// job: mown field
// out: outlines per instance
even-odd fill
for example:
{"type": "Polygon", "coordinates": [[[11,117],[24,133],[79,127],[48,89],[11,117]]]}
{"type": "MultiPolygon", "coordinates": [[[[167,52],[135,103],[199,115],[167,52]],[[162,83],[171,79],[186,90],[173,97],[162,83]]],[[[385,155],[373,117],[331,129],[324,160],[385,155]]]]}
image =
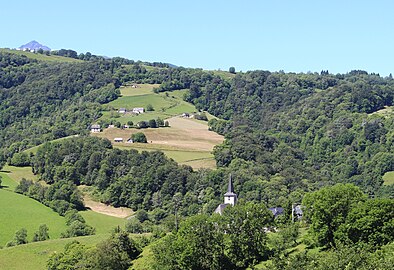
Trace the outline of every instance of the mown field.
{"type": "Polygon", "coordinates": [[[18,55],[22,55],[26,56],[31,59],[34,59],[39,61],[56,62],[82,62],[82,60],[59,56],[54,55],[50,55],[48,56],[44,54],[35,53],[22,51],[6,49],[7,48],[0,48],[0,52],[11,53],[18,55]]]}
{"type": "Polygon", "coordinates": [[[215,168],[216,164],[212,152],[214,146],[219,144],[223,141],[224,137],[208,130],[206,123],[186,118],[175,117],[168,119],[171,127],[159,128],[135,129],[136,128],[126,129],[109,128],[100,133],[95,133],[91,135],[106,138],[113,142],[114,147],[125,149],[136,149],[142,151],[153,151],[158,150],[162,151],[169,157],[181,164],[186,164],[196,168],[215,168]],[[126,141],[133,133],[142,132],[147,136],[148,143],[144,144],[140,143],[126,143],[126,141]],[[114,138],[124,138],[124,143],[114,143],[114,138]]]}

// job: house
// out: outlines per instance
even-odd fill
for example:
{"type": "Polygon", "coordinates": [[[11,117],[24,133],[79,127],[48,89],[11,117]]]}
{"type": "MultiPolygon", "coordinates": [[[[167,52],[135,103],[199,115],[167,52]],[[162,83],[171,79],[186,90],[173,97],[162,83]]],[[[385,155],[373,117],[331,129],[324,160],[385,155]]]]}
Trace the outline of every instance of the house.
{"type": "Polygon", "coordinates": [[[137,88],[139,86],[137,84],[133,84],[132,83],[131,88],[137,88]]]}
{"type": "Polygon", "coordinates": [[[144,113],[144,108],[133,108],[132,112],[136,114],[139,114],[144,113]]]}
{"type": "Polygon", "coordinates": [[[237,194],[234,193],[234,188],[232,179],[232,175],[230,174],[228,186],[228,190],[227,191],[224,195],[224,203],[219,205],[216,209],[214,213],[217,213],[221,215],[223,213],[224,209],[230,205],[233,206],[236,204],[237,200],[237,194]]]}
{"type": "Polygon", "coordinates": [[[100,125],[96,124],[92,125],[91,126],[91,131],[92,133],[96,133],[101,132],[101,129],[100,125]]]}
{"type": "Polygon", "coordinates": [[[298,220],[302,219],[303,213],[302,206],[300,204],[296,204],[292,206],[292,221],[298,220]]]}
{"type": "Polygon", "coordinates": [[[130,137],[127,141],[127,143],[133,143],[133,139],[131,138],[130,137]]]}
{"type": "Polygon", "coordinates": [[[112,124],[108,126],[108,128],[112,128],[116,127],[112,124]]]}
{"type": "Polygon", "coordinates": [[[284,214],[284,208],[280,207],[271,207],[273,208],[269,208],[269,209],[272,213],[274,215],[274,219],[275,218],[280,215],[284,214]]]}
{"type": "Polygon", "coordinates": [[[126,108],[121,108],[117,111],[120,113],[125,114],[127,112],[126,108]]]}
{"type": "Polygon", "coordinates": [[[114,142],[120,143],[123,142],[123,138],[114,138],[114,142]]]}

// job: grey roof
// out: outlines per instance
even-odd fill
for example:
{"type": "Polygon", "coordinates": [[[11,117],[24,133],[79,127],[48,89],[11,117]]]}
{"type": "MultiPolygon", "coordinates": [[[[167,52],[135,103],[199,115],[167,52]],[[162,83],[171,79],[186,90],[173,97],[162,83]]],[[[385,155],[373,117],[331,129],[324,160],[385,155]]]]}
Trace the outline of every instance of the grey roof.
{"type": "Polygon", "coordinates": [[[224,196],[237,196],[234,192],[234,188],[232,179],[232,175],[230,173],[228,185],[228,189],[226,193],[225,192],[224,196]]]}
{"type": "Polygon", "coordinates": [[[92,127],[90,128],[95,129],[100,129],[100,125],[96,124],[90,126],[92,127]]]}
{"type": "Polygon", "coordinates": [[[221,204],[216,208],[214,213],[217,213],[221,215],[226,207],[231,204],[221,204]]]}
{"type": "Polygon", "coordinates": [[[268,209],[273,213],[274,217],[276,217],[284,213],[284,208],[280,207],[273,207],[268,209]]]}

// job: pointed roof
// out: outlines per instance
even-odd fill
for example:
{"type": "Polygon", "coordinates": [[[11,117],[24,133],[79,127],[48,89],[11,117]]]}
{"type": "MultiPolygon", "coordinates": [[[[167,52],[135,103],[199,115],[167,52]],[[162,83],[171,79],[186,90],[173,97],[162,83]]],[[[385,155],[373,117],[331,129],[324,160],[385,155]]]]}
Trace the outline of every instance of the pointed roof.
{"type": "Polygon", "coordinates": [[[232,179],[232,175],[230,174],[229,178],[228,189],[226,193],[225,192],[224,196],[237,196],[234,192],[234,188],[232,179]]]}

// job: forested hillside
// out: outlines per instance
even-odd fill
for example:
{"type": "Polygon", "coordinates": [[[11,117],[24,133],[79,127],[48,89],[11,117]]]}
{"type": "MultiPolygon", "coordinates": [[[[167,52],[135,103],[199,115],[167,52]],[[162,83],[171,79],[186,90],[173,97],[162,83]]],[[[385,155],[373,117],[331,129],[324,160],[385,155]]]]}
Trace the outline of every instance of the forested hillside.
{"type": "Polygon", "coordinates": [[[46,141],[75,134],[86,134],[92,121],[100,116],[100,103],[105,103],[117,98],[119,85],[112,75],[109,63],[103,61],[79,63],[53,63],[39,62],[26,57],[8,53],[0,53],[0,146],[3,150],[2,160],[10,158],[14,153],[46,141]]]}

